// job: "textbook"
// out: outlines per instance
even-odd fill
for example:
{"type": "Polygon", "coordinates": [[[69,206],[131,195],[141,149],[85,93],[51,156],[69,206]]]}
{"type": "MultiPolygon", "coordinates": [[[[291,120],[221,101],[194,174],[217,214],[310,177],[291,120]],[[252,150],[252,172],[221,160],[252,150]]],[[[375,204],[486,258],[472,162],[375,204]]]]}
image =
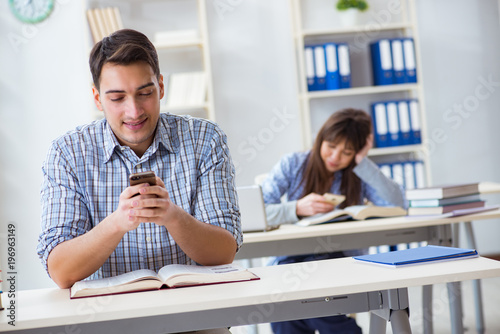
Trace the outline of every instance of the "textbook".
{"type": "Polygon", "coordinates": [[[406,198],[409,200],[432,199],[441,199],[445,198],[477,194],[479,193],[479,183],[471,183],[467,184],[458,184],[437,186],[433,187],[419,188],[406,190],[406,198]]]}
{"type": "Polygon", "coordinates": [[[410,216],[427,215],[431,215],[442,214],[459,210],[463,209],[480,208],[485,206],[485,201],[476,201],[474,202],[470,202],[455,204],[447,205],[432,207],[412,207],[408,208],[408,215],[410,216]]]}
{"type": "Polygon", "coordinates": [[[450,247],[428,245],[428,246],[395,251],[390,252],[373,254],[352,257],[356,260],[393,267],[397,267],[415,264],[440,261],[478,257],[477,251],[473,249],[465,249],[450,247]]]}
{"type": "Polygon", "coordinates": [[[453,197],[441,199],[433,199],[411,200],[409,202],[409,207],[435,207],[448,205],[466,203],[480,201],[480,194],[473,194],[471,195],[453,197]]]}
{"type": "Polygon", "coordinates": [[[358,205],[356,206],[350,206],[341,210],[337,209],[329,212],[314,215],[303,218],[295,224],[299,226],[307,226],[325,223],[348,220],[364,220],[370,218],[382,218],[398,216],[405,216],[407,211],[402,208],[393,206],[391,207],[385,207],[370,205],[358,205]]]}
{"type": "Polygon", "coordinates": [[[215,266],[205,266],[174,264],[163,266],[158,273],[148,269],[143,269],[130,272],[116,276],[102,279],[78,281],[70,288],[70,299],[85,297],[115,294],[171,288],[234,282],[254,280],[258,280],[260,278],[248,270],[234,264],[221,265],[215,266]]]}

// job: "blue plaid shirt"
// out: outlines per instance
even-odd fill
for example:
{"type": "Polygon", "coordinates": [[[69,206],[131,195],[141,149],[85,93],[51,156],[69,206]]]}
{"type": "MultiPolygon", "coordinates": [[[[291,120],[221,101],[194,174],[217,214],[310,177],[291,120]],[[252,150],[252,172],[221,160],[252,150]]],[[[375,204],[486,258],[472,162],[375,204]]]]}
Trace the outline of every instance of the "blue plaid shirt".
{"type": "MultiPolygon", "coordinates": [[[[41,218],[41,231],[37,251],[46,269],[48,254],[60,243],[86,233],[117,209],[120,195],[129,184],[128,178],[131,173],[152,170],[164,181],[172,201],[200,221],[225,228],[233,234],[239,248],[242,242],[239,211],[234,182],[235,172],[228,149],[226,136],[218,126],[212,122],[187,116],[160,114],[159,120],[153,143],[140,159],[129,147],[120,145],[105,119],[78,128],[55,140],[52,144],[42,168],[44,176],[41,192],[42,213],[41,218]]],[[[135,270],[148,268],[157,271],[163,266],[171,263],[194,264],[192,260],[182,251],[165,228],[152,223],[143,223],[136,229],[128,232],[102,267],[92,275],[91,279],[113,276],[135,270]]]]}

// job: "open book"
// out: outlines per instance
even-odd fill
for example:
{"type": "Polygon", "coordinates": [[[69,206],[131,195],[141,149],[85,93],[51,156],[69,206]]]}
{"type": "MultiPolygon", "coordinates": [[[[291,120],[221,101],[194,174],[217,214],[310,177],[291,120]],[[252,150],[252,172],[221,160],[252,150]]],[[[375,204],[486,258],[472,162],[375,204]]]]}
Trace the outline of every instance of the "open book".
{"type": "Polygon", "coordinates": [[[296,225],[303,226],[307,226],[325,223],[348,220],[352,219],[357,220],[364,220],[370,218],[376,218],[400,216],[406,215],[406,210],[400,207],[385,207],[370,205],[359,205],[355,206],[350,206],[340,210],[338,209],[325,213],[318,214],[303,218],[296,223],[296,225]]]}
{"type": "Polygon", "coordinates": [[[70,298],[76,298],[132,292],[154,290],[165,288],[170,288],[233,282],[253,280],[260,278],[248,270],[233,264],[214,266],[202,266],[175,264],[171,264],[163,267],[159,270],[158,274],[151,270],[145,269],[138,270],[112,277],[93,280],[80,281],[75,283],[70,289],[70,298]]]}

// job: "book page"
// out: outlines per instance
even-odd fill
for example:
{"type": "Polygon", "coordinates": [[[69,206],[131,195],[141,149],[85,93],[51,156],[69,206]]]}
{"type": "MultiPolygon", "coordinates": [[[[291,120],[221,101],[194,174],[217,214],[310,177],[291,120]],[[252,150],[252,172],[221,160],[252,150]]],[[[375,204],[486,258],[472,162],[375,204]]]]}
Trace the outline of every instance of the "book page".
{"type": "Polygon", "coordinates": [[[86,295],[95,295],[107,293],[115,293],[129,290],[126,288],[121,289],[120,287],[125,287],[135,282],[150,280],[159,282],[155,284],[141,284],[137,286],[143,288],[149,286],[156,286],[160,285],[160,279],[154,271],[146,269],[142,269],[111,277],[93,280],[77,281],[71,288],[71,296],[86,295]],[[89,291],[85,293],[78,293],[84,290],[89,291]]]}
{"type": "Polygon", "coordinates": [[[243,268],[233,264],[222,265],[218,266],[206,266],[186,265],[174,264],[172,265],[168,265],[160,269],[158,276],[169,286],[183,286],[214,283],[235,281],[255,279],[257,277],[254,274],[243,268]]]}

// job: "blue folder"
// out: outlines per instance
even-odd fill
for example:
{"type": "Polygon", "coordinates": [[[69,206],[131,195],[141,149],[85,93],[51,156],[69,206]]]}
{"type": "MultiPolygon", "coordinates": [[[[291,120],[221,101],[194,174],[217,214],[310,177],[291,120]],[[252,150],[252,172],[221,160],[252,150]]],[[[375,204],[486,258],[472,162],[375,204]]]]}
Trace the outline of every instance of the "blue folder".
{"type": "Polygon", "coordinates": [[[479,256],[476,250],[472,249],[466,249],[450,247],[428,245],[428,246],[395,251],[383,253],[372,254],[359,256],[355,256],[354,259],[361,261],[397,267],[407,265],[440,261],[477,257],[479,256]]]}
{"type": "Polygon", "coordinates": [[[338,64],[337,49],[337,45],[334,43],[325,43],[324,46],[325,50],[326,72],[326,90],[335,90],[340,88],[340,82],[338,64]]]}
{"type": "Polygon", "coordinates": [[[394,83],[393,76],[393,68],[392,61],[390,39],[381,39],[370,44],[372,67],[373,79],[374,85],[390,85],[394,83]]]}

